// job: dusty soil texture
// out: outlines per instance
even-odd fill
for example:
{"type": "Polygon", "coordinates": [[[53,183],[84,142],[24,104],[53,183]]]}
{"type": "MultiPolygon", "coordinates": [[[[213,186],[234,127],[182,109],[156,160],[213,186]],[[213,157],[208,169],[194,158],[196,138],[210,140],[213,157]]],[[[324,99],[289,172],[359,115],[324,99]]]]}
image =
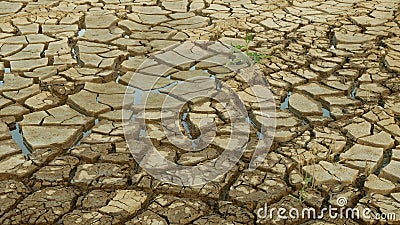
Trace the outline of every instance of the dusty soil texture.
{"type": "MultiPolygon", "coordinates": [[[[400,17],[398,0],[234,0],[230,1],[206,0],[29,0],[23,1],[5,0],[0,2],[0,224],[288,224],[400,224],[400,17]],[[265,161],[254,171],[247,170],[251,154],[245,154],[234,168],[218,180],[200,187],[179,187],[157,181],[138,166],[125,142],[121,117],[123,95],[130,79],[146,56],[168,46],[189,40],[213,40],[235,45],[245,45],[246,31],[256,35],[249,45],[250,51],[268,55],[260,61],[260,66],[274,93],[277,113],[277,129],[274,143],[265,161]],[[332,219],[327,216],[318,220],[298,218],[285,220],[275,217],[267,220],[257,217],[257,211],[267,203],[270,207],[296,208],[340,206],[338,199],[347,199],[346,207],[362,209],[369,207],[375,215],[396,214],[396,219],[332,219]]],[[[223,150],[219,147],[228,140],[229,120],[222,104],[201,99],[191,103],[186,122],[193,125],[206,117],[221,126],[216,142],[199,152],[185,152],[169,145],[161,126],[159,114],[150,115],[148,119],[151,138],[165,157],[182,165],[196,165],[217,157],[223,150]]],[[[265,118],[257,113],[259,108],[252,93],[246,89],[247,85],[221,67],[199,63],[192,72],[184,66],[171,71],[156,86],[161,88],[205,70],[229,84],[245,101],[246,106],[256,122],[262,123],[265,118]]],[[[138,90],[145,89],[148,77],[145,73],[133,86],[138,90]]],[[[158,100],[168,93],[168,89],[157,93],[151,106],[157,109],[158,100]]],[[[250,146],[255,144],[258,135],[254,129],[248,141],[250,146]]]]}

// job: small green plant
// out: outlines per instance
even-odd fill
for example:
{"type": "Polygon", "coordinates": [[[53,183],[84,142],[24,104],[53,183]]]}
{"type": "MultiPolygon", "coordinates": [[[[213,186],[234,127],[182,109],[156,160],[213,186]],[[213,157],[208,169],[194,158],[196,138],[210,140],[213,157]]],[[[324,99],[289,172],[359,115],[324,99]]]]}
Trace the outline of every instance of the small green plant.
{"type": "Polygon", "coordinates": [[[252,58],[254,62],[259,63],[261,63],[261,59],[267,58],[271,58],[271,56],[269,56],[269,57],[264,54],[262,54],[254,52],[249,52],[247,55],[252,58]]]}
{"type": "Polygon", "coordinates": [[[255,52],[250,52],[249,47],[252,40],[253,42],[255,35],[252,33],[246,32],[246,34],[243,38],[245,42],[245,45],[238,45],[232,46],[235,48],[241,51],[244,49],[245,54],[249,57],[256,63],[262,63],[261,60],[261,59],[268,58],[272,58],[272,56],[268,56],[264,54],[255,52]]]}
{"type": "Polygon", "coordinates": [[[244,48],[245,50],[246,55],[250,54],[249,53],[249,50],[250,42],[254,40],[254,34],[247,32],[246,31],[246,35],[243,38],[245,42],[245,45],[244,46],[242,45],[238,45],[234,46],[236,49],[241,50],[244,48]]]}
{"type": "Polygon", "coordinates": [[[306,192],[306,188],[308,188],[313,181],[313,178],[311,177],[306,177],[304,181],[301,183],[303,184],[302,188],[299,193],[299,201],[303,202],[304,200],[304,195],[306,192]]]}

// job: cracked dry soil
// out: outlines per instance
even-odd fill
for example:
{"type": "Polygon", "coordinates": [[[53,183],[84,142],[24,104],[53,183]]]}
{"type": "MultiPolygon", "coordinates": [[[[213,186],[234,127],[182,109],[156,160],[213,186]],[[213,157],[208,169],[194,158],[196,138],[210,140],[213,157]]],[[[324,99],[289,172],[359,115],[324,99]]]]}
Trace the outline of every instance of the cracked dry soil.
{"type": "MultiPolygon", "coordinates": [[[[3,0],[0,4],[0,224],[400,224],[400,17],[398,0],[231,0],[81,0],[75,1],[31,0],[23,1],[3,0]],[[245,154],[239,163],[224,176],[201,187],[179,187],[157,181],[137,166],[125,142],[121,117],[123,96],[130,79],[145,57],[168,46],[190,40],[209,40],[244,46],[246,31],[256,34],[249,46],[250,50],[271,56],[261,60],[260,66],[272,89],[277,109],[277,129],[273,145],[267,157],[260,167],[251,172],[246,169],[251,156],[245,154]],[[324,218],[320,219],[263,220],[257,217],[257,209],[268,203],[271,207],[320,208],[337,205],[337,199],[344,196],[349,200],[347,206],[362,209],[368,207],[375,213],[397,213],[395,220],[361,218],[357,220],[324,218]],[[313,177],[312,185],[304,187],[305,178],[313,177]],[[24,155],[21,148],[31,150],[29,157],[24,155]]],[[[192,103],[187,122],[194,125],[205,116],[223,127],[217,142],[199,152],[187,152],[171,147],[162,131],[159,114],[150,115],[148,128],[152,139],[166,158],[182,165],[195,165],[217,157],[221,151],[220,145],[229,138],[223,129],[229,129],[223,105],[203,99],[192,103]]],[[[257,113],[256,97],[246,90],[246,85],[220,66],[198,64],[193,71],[187,72],[188,68],[177,68],[162,78],[155,88],[166,87],[204,70],[225,81],[244,99],[247,109],[255,115],[255,120],[262,123],[263,117],[257,113]]],[[[132,87],[140,92],[146,84],[145,74],[132,87]]],[[[254,129],[249,139],[250,145],[258,138],[254,129]]],[[[168,90],[156,95],[167,95],[168,90]]]]}

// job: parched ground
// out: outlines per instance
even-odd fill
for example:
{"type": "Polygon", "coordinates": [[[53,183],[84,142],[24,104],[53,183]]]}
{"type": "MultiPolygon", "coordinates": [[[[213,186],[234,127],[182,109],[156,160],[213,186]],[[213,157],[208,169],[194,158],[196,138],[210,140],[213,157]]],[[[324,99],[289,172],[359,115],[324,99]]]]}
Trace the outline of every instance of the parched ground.
{"type": "MultiPolygon", "coordinates": [[[[293,0],[239,0],[235,1],[199,0],[168,1],[160,0],[71,0],[64,1],[43,0],[2,0],[0,7],[0,224],[259,224],[400,224],[400,21],[399,0],[293,0]],[[246,169],[251,155],[245,154],[240,163],[223,177],[202,187],[179,187],[159,182],[137,167],[125,142],[121,122],[122,99],[127,85],[135,70],[149,54],[168,46],[188,40],[217,40],[234,45],[245,45],[246,31],[256,35],[250,43],[250,50],[267,55],[261,62],[260,66],[275,95],[277,110],[277,130],[273,147],[263,164],[252,173],[246,169]],[[337,199],[346,197],[346,206],[361,209],[368,207],[376,214],[397,214],[396,220],[361,218],[357,220],[323,218],[319,220],[301,219],[282,220],[276,217],[266,220],[257,217],[257,210],[267,203],[269,207],[320,208],[339,205],[337,199]],[[24,155],[29,149],[33,150],[29,157],[24,155]]],[[[158,115],[151,115],[150,137],[161,146],[159,150],[169,159],[183,165],[195,165],[218,156],[228,137],[225,129],[220,130],[218,141],[201,152],[189,153],[170,146],[162,132],[158,115]]],[[[210,101],[198,101],[190,104],[189,122],[195,124],[204,116],[229,129],[223,106],[210,101]]],[[[220,66],[207,66],[203,64],[192,68],[204,69],[232,86],[245,100],[248,110],[256,115],[258,107],[251,92],[246,92],[246,85],[220,66]]],[[[180,71],[189,68],[176,68],[158,86],[163,87],[191,76],[180,71]]],[[[139,91],[148,78],[144,74],[134,85],[139,91]]],[[[258,139],[254,130],[249,140],[250,146],[258,139]]],[[[254,116],[259,123],[263,116],[254,116]]]]}

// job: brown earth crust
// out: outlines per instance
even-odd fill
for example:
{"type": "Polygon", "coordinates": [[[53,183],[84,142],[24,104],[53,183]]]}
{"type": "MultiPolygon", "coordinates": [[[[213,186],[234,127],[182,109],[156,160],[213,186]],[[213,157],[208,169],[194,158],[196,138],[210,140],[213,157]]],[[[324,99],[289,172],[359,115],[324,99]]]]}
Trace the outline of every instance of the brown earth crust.
{"type": "MultiPolygon", "coordinates": [[[[248,224],[400,224],[400,25],[399,0],[173,0],[32,0],[22,1],[6,0],[0,2],[0,224],[248,224]],[[135,71],[147,56],[168,46],[190,40],[220,41],[234,46],[245,45],[246,32],[256,35],[249,43],[249,51],[266,55],[258,63],[274,94],[277,113],[277,128],[273,145],[265,161],[254,171],[247,170],[251,152],[247,152],[233,169],[217,180],[200,187],[179,187],[156,180],[138,166],[125,142],[121,117],[122,103],[126,88],[135,71]],[[258,218],[257,210],[265,206],[302,209],[308,207],[319,209],[337,204],[340,197],[347,198],[346,208],[370,208],[374,214],[397,214],[395,220],[362,218],[357,220],[324,218],[320,219],[300,218],[288,220],[258,218]],[[27,156],[22,153],[21,134],[25,145],[33,153],[27,156]]],[[[164,157],[181,165],[193,166],[218,157],[222,150],[220,146],[228,141],[229,117],[221,104],[202,99],[191,102],[186,122],[193,128],[189,135],[197,135],[196,127],[202,118],[208,118],[220,126],[217,139],[212,145],[199,152],[182,151],[169,145],[158,113],[147,115],[149,135],[164,157]]],[[[254,96],[246,89],[248,85],[221,66],[200,64],[177,67],[162,76],[153,89],[159,89],[190,77],[204,75],[203,69],[230,85],[244,101],[256,124],[262,124],[264,119],[260,114],[254,96]]],[[[132,87],[144,91],[150,75],[142,74],[132,87]]],[[[148,103],[156,110],[169,88],[153,96],[155,101],[148,103]]],[[[247,143],[252,147],[258,138],[254,128],[247,143]]]]}

